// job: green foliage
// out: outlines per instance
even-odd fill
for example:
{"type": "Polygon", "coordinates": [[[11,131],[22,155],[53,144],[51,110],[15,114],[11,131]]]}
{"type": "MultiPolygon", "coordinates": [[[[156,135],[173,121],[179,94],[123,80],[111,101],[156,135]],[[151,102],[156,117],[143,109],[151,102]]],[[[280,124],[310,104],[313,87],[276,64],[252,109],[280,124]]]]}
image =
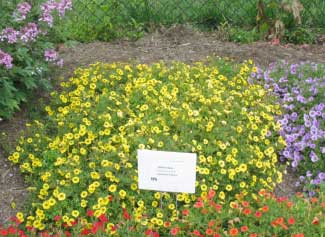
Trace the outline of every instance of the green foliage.
{"type": "Polygon", "coordinates": [[[229,40],[233,42],[246,43],[251,43],[261,39],[260,32],[259,34],[255,28],[251,30],[245,30],[244,28],[234,27],[230,27],[229,29],[228,27],[229,40]]]}
{"type": "Polygon", "coordinates": [[[305,43],[310,44],[315,43],[316,39],[316,33],[312,30],[308,28],[298,27],[296,28],[286,30],[284,37],[284,39],[287,43],[288,42],[296,44],[303,44],[305,43]]]}
{"type": "Polygon", "coordinates": [[[61,41],[71,40],[76,40],[82,42],[87,42],[97,40],[109,41],[113,39],[126,37],[132,39],[138,39],[143,35],[144,29],[144,19],[147,15],[144,1],[128,1],[124,0],[120,1],[112,0],[105,1],[95,0],[90,1],[75,1],[74,9],[63,23],[55,27],[56,33],[61,41]]]}

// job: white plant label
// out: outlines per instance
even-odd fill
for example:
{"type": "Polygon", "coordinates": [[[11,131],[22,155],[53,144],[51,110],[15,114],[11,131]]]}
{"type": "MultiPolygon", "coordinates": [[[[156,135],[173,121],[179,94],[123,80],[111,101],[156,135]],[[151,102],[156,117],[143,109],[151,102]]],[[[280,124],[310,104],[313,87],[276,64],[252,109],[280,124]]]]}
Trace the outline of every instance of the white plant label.
{"type": "Polygon", "coordinates": [[[143,150],[138,150],[138,183],[139,189],[160,191],[167,192],[174,192],[195,193],[196,169],[196,165],[197,155],[194,153],[172,152],[161,151],[143,150]]]}

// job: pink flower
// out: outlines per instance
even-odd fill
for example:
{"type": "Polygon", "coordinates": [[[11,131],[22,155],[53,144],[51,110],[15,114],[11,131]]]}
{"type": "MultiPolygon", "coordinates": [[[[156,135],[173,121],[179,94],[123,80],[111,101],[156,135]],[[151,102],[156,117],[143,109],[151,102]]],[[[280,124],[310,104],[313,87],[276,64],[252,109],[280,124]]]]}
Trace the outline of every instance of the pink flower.
{"type": "Polygon", "coordinates": [[[11,57],[12,56],[4,52],[0,49],[0,65],[4,65],[7,69],[11,69],[13,67],[13,63],[12,65],[13,58],[11,57]]]}
{"type": "Polygon", "coordinates": [[[5,40],[10,44],[12,44],[16,42],[17,40],[17,38],[19,34],[19,32],[14,29],[10,27],[3,29],[1,34],[0,37],[0,41],[4,41],[5,40]]]}
{"type": "Polygon", "coordinates": [[[22,2],[17,5],[17,8],[15,12],[13,13],[13,17],[14,17],[16,21],[20,21],[25,20],[28,13],[31,9],[31,5],[27,2],[22,2]]]}
{"type": "Polygon", "coordinates": [[[55,50],[51,49],[46,49],[44,53],[45,61],[52,62],[57,60],[58,58],[58,54],[55,50]]]}
{"type": "Polygon", "coordinates": [[[26,43],[30,41],[34,41],[40,32],[40,30],[38,28],[37,24],[33,23],[28,23],[26,26],[21,29],[20,38],[22,41],[26,43]]]}

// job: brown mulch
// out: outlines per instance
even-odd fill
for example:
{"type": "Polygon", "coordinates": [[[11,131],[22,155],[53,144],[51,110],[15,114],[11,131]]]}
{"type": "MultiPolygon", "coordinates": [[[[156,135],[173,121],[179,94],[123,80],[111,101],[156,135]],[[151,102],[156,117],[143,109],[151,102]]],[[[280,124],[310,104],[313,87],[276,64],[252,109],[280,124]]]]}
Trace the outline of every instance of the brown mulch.
{"type": "MultiPolygon", "coordinates": [[[[252,59],[258,64],[265,66],[272,62],[283,59],[292,62],[309,61],[325,63],[325,45],[311,45],[299,46],[289,45],[285,46],[273,45],[267,42],[257,42],[250,44],[240,44],[219,40],[225,38],[217,32],[207,33],[198,32],[187,26],[175,26],[168,29],[163,29],[145,36],[141,39],[135,42],[125,40],[121,40],[113,42],[96,42],[84,44],[78,44],[71,48],[61,46],[60,50],[65,63],[64,67],[54,75],[71,76],[75,68],[97,62],[118,62],[149,63],[160,61],[182,61],[188,63],[207,60],[208,56],[228,57],[236,61],[241,62],[247,59],[252,59]]],[[[17,167],[12,166],[6,159],[7,153],[0,143],[0,224],[5,222],[18,210],[19,210],[27,195],[26,187],[20,174],[17,167]],[[17,204],[17,208],[13,209],[10,204],[14,202],[17,204]]],[[[0,121],[0,139],[3,132],[9,135],[9,143],[14,144],[15,140],[19,137],[20,132],[24,130],[26,121],[28,121],[28,117],[23,111],[18,113],[9,121],[0,121]]],[[[292,195],[297,190],[294,186],[295,181],[298,178],[289,171],[284,177],[284,182],[278,186],[276,192],[280,195],[292,195]]]]}

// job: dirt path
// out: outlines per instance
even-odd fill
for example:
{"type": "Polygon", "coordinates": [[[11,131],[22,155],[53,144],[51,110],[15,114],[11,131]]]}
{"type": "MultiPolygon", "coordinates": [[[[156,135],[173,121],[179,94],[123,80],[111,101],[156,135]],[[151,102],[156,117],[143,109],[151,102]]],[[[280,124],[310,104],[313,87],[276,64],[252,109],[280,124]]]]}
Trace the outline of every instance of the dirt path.
{"type": "Polygon", "coordinates": [[[177,60],[190,63],[192,62],[205,60],[209,56],[229,57],[239,62],[249,58],[260,64],[265,66],[274,61],[280,59],[284,59],[292,62],[309,61],[325,63],[325,45],[317,45],[301,47],[292,45],[288,46],[275,46],[265,42],[257,42],[250,44],[238,44],[230,42],[224,42],[220,40],[221,37],[219,33],[201,33],[186,27],[180,26],[175,27],[148,35],[141,39],[135,42],[121,41],[110,43],[96,42],[85,44],[81,44],[71,49],[63,49],[63,57],[65,61],[65,67],[70,69],[82,65],[87,65],[94,62],[110,62],[123,61],[145,63],[150,63],[162,60],[167,61],[177,60]]]}
{"type": "MultiPolygon", "coordinates": [[[[87,65],[96,62],[123,62],[150,63],[162,60],[169,62],[177,60],[189,63],[197,61],[204,61],[209,56],[229,57],[239,62],[249,59],[253,59],[258,64],[265,66],[276,60],[283,59],[287,60],[291,62],[296,62],[309,60],[314,62],[325,63],[325,45],[305,46],[307,47],[291,46],[287,47],[281,46],[274,46],[264,42],[259,42],[242,45],[234,43],[221,41],[219,33],[200,33],[184,26],[175,26],[175,27],[150,34],[135,42],[124,41],[120,41],[109,43],[101,42],[97,42],[85,44],[79,44],[72,48],[61,48],[61,54],[65,62],[64,66],[57,74],[67,77],[72,75],[73,70],[78,67],[87,65]]],[[[17,211],[10,206],[12,202],[17,204],[18,209],[26,198],[27,194],[23,180],[16,166],[12,167],[6,159],[4,149],[0,145],[0,224],[9,219],[17,211]]],[[[19,131],[24,130],[25,124],[28,119],[24,112],[20,112],[11,120],[7,122],[0,122],[0,135],[4,132],[9,135],[9,141],[14,142],[19,136],[19,131]]],[[[294,176],[290,172],[285,177],[284,183],[279,186],[277,193],[281,195],[291,194],[295,192],[294,181],[294,176]]]]}

